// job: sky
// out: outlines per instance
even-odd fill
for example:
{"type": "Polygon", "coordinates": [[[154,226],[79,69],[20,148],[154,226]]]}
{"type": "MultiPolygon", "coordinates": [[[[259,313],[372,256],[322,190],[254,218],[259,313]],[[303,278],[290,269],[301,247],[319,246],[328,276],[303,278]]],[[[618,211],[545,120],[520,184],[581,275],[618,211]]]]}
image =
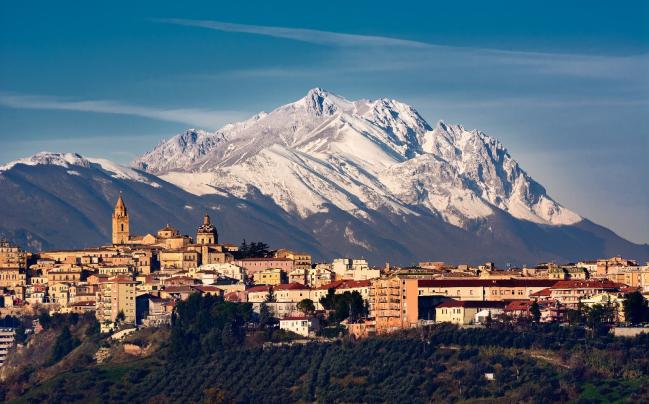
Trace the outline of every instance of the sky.
{"type": "Polygon", "coordinates": [[[92,157],[102,157],[126,164],[158,143],[189,127],[211,130],[301,98],[310,88],[321,87],[350,99],[388,97],[412,104],[432,126],[439,120],[481,130],[502,141],[510,153],[531,176],[545,186],[551,196],[565,206],[635,242],[649,243],[649,1],[628,1],[621,4],[600,1],[396,2],[367,1],[287,2],[171,2],[153,1],[123,2],[35,1],[25,2],[0,0],[0,164],[41,151],[75,152],[92,157]]]}

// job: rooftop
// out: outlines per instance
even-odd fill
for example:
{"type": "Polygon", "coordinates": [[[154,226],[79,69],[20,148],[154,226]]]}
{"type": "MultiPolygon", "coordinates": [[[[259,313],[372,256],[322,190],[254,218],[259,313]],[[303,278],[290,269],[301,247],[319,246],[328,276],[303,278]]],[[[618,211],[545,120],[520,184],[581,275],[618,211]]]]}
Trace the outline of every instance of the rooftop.
{"type": "Polygon", "coordinates": [[[437,308],[454,308],[458,307],[471,308],[504,308],[507,303],[502,301],[460,301],[451,299],[444,302],[437,306],[437,308]]]}
{"type": "Polygon", "coordinates": [[[544,279],[434,279],[430,280],[419,280],[418,285],[420,288],[425,287],[551,287],[559,281],[544,279]]]}

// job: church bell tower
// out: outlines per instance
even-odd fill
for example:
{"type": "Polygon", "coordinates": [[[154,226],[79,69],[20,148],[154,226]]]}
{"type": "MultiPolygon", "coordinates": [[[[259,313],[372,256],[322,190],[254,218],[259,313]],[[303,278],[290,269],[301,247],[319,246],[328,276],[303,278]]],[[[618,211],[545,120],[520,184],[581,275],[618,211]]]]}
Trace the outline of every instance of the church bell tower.
{"type": "Polygon", "coordinates": [[[116,245],[117,244],[124,244],[128,243],[129,239],[129,222],[127,210],[120,192],[112,217],[112,243],[116,245]]]}
{"type": "Polygon", "coordinates": [[[206,213],[203,219],[203,224],[198,228],[197,232],[196,243],[198,244],[207,245],[218,244],[218,233],[215,227],[211,223],[209,215],[206,213]]]}

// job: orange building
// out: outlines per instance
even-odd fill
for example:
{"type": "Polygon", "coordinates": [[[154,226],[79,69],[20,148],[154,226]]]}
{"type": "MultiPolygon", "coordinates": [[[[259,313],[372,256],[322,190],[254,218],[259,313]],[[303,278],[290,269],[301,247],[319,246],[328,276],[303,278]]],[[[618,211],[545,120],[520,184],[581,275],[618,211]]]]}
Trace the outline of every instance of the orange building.
{"type": "Polygon", "coordinates": [[[377,279],[373,281],[369,291],[371,316],[375,318],[375,330],[377,334],[382,334],[413,326],[417,324],[418,318],[418,279],[403,279],[396,277],[384,279],[377,279]]]}

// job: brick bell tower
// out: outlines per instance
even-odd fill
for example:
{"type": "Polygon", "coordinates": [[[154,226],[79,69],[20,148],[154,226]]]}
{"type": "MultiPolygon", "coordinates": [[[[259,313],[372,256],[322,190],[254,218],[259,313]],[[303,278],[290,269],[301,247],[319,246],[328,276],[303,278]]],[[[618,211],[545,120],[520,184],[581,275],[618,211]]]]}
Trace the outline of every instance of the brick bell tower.
{"type": "Polygon", "coordinates": [[[129,239],[129,222],[127,210],[123,200],[121,192],[120,193],[112,217],[112,244],[124,244],[128,243],[129,239]]]}

